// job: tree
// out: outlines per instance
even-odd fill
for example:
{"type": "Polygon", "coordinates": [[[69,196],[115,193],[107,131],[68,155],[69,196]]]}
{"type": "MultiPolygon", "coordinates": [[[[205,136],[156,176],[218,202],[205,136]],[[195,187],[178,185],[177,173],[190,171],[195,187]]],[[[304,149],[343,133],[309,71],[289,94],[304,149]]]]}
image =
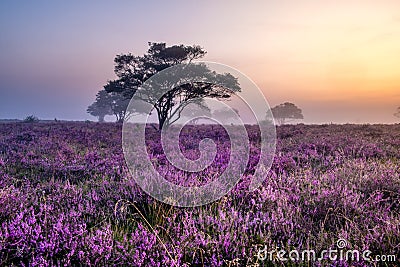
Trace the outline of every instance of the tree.
{"type": "Polygon", "coordinates": [[[127,116],[128,118],[130,114],[127,110],[128,105],[129,103],[129,99],[118,93],[112,92],[110,93],[109,94],[110,100],[109,104],[113,115],[116,117],[116,121],[120,123],[122,123],[127,116]]]}
{"type": "Polygon", "coordinates": [[[23,122],[28,123],[34,123],[39,122],[39,118],[33,115],[30,115],[24,118],[23,122]]]}
{"type": "MultiPolygon", "coordinates": [[[[101,90],[97,93],[95,102],[87,108],[87,112],[92,115],[98,117],[98,122],[104,122],[104,117],[107,115],[114,115],[117,122],[123,122],[124,119],[132,114],[127,109],[130,100],[119,93],[113,92],[108,93],[106,90],[101,90]]],[[[140,108],[139,104],[137,108],[140,108]]]]}
{"type": "Polygon", "coordinates": [[[284,103],[279,105],[278,105],[271,109],[273,116],[280,126],[281,125],[285,124],[286,120],[289,119],[291,120],[302,119],[304,118],[302,112],[302,110],[295,105],[295,104],[287,102],[284,103]]]}
{"type": "Polygon", "coordinates": [[[400,118],[400,106],[399,108],[398,106],[397,111],[394,115],[395,116],[399,118],[400,118]]]}
{"type": "Polygon", "coordinates": [[[164,125],[169,125],[180,118],[182,110],[190,103],[198,101],[198,99],[208,97],[220,99],[230,98],[231,93],[241,91],[237,79],[229,73],[219,74],[211,70],[204,64],[189,65],[192,61],[203,57],[207,53],[199,46],[195,45],[191,46],[179,45],[168,46],[164,43],[149,43],[149,48],[146,54],[142,56],[135,56],[131,54],[123,54],[115,56],[115,73],[119,79],[108,82],[104,89],[109,93],[117,93],[130,100],[135,94],[135,98],[151,104],[157,113],[160,131],[164,125]],[[162,88],[169,88],[168,92],[159,97],[160,91],[156,85],[138,89],[148,79],[157,73],[170,67],[179,65],[180,64],[187,64],[177,71],[176,79],[167,83],[169,84],[162,84],[162,88]],[[189,82],[185,83],[185,77],[208,77],[217,83],[203,82],[189,82]],[[186,75],[180,76],[183,71],[186,75]]]}
{"type": "Polygon", "coordinates": [[[111,109],[110,102],[111,100],[109,94],[104,90],[100,90],[96,95],[96,99],[94,103],[90,105],[87,109],[87,113],[88,113],[93,116],[98,117],[98,121],[100,122],[104,122],[104,119],[106,115],[111,115],[113,114],[111,109]]]}

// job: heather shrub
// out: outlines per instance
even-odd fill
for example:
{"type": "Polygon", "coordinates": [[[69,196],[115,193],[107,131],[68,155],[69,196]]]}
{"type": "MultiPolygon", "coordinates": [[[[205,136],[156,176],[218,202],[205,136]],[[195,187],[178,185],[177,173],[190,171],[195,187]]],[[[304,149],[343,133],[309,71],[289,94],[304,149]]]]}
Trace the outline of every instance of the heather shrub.
{"type": "MultiPolygon", "coordinates": [[[[59,266],[72,265],[95,266],[250,266],[274,266],[277,262],[261,262],[256,255],[261,248],[291,250],[312,248],[318,251],[335,247],[339,238],[346,239],[349,249],[370,250],[375,254],[398,254],[400,239],[400,168],[400,125],[374,125],[364,126],[344,125],[309,126],[305,125],[286,125],[278,128],[277,151],[271,170],[264,173],[265,181],[256,191],[250,192],[249,187],[258,152],[256,130],[250,127],[249,132],[254,145],[245,175],[227,195],[215,202],[197,208],[178,208],[154,200],[138,187],[126,168],[121,146],[121,126],[111,124],[64,123],[59,122],[44,124],[10,124],[0,126],[0,266],[59,266]]],[[[194,175],[183,176],[181,172],[174,172],[163,156],[157,134],[153,132],[148,144],[158,172],[168,172],[171,181],[193,184],[201,184],[222,169],[216,164],[207,170],[202,180],[194,175]]],[[[195,159],[198,151],[188,138],[201,139],[202,134],[209,134],[207,126],[199,126],[192,138],[189,131],[183,135],[183,152],[195,159]]],[[[368,262],[325,261],[306,263],[287,262],[286,266],[371,266],[368,262]]],[[[222,139],[220,163],[230,162],[225,147],[227,140],[222,139]]],[[[141,175],[150,175],[150,171],[143,169],[141,175]]]]}

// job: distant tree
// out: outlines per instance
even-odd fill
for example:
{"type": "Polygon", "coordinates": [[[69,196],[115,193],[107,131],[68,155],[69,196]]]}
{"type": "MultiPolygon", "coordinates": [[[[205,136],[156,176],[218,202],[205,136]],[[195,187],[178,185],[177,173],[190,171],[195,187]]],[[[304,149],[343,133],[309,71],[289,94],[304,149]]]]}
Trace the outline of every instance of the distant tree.
{"type": "MultiPolygon", "coordinates": [[[[88,107],[87,110],[88,113],[98,118],[98,122],[104,122],[105,116],[110,115],[114,115],[117,122],[123,122],[125,118],[129,117],[131,115],[135,115],[127,111],[127,108],[130,100],[124,96],[120,93],[114,92],[108,92],[105,90],[100,90],[96,95],[95,102],[88,107]]],[[[138,103],[134,113],[138,113],[143,112],[143,106],[138,103]]]]}
{"type": "Polygon", "coordinates": [[[280,125],[284,125],[287,120],[291,120],[304,119],[302,112],[302,110],[295,105],[295,104],[287,102],[284,103],[276,106],[271,109],[273,115],[275,119],[278,123],[280,125]]]}
{"type": "Polygon", "coordinates": [[[219,99],[228,98],[233,94],[231,90],[240,91],[240,87],[236,78],[230,74],[219,74],[208,69],[205,64],[196,66],[193,70],[189,68],[184,70],[200,77],[206,76],[218,82],[218,84],[204,82],[188,83],[184,83],[184,80],[176,80],[167,85],[163,84],[164,88],[170,88],[168,92],[160,97],[158,97],[157,87],[138,89],[145,81],[157,73],[172,66],[180,64],[187,64],[196,59],[202,58],[206,53],[200,46],[195,45],[191,46],[179,45],[168,46],[164,43],[149,43],[149,48],[146,54],[142,56],[135,56],[131,54],[123,54],[115,56],[115,73],[119,79],[107,83],[105,90],[109,93],[118,93],[128,99],[132,98],[133,95],[144,102],[151,103],[156,111],[158,116],[159,127],[160,131],[164,125],[168,125],[179,119],[182,111],[186,105],[199,98],[209,97],[219,99]]]}
{"type": "Polygon", "coordinates": [[[87,109],[87,113],[88,113],[93,116],[97,117],[99,122],[104,122],[104,119],[106,115],[112,115],[111,103],[111,99],[109,94],[104,90],[100,90],[96,95],[96,99],[94,103],[90,105],[87,109]]]}
{"type": "Polygon", "coordinates": [[[400,118],[400,106],[399,108],[398,106],[397,111],[394,115],[395,116],[399,118],[400,118]]]}
{"type": "Polygon", "coordinates": [[[133,101],[133,109],[127,109],[129,104],[131,100],[131,97],[127,97],[124,93],[118,91],[118,88],[112,88],[117,85],[113,82],[109,82],[105,87],[105,91],[107,94],[107,98],[106,102],[111,110],[111,115],[115,115],[117,122],[122,123],[126,119],[133,115],[143,114],[146,110],[145,105],[142,101],[133,101]]]}
{"type": "Polygon", "coordinates": [[[127,109],[129,103],[129,99],[128,99],[122,95],[111,91],[110,96],[110,105],[112,113],[116,118],[116,122],[122,123],[126,117],[127,118],[130,115],[127,109]]]}
{"type": "Polygon", "coordinates": [[[39,118],[33,115],[30,115],[24,118],[23,122],[28,123],[34,123],[39,122],[39,118]]]}

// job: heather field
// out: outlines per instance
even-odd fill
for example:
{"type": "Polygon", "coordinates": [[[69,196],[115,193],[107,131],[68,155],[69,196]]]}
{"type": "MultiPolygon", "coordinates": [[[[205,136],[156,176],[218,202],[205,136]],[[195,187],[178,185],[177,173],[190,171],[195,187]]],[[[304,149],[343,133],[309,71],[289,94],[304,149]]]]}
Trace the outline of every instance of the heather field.
{"type": "MultiPolygon", "coordinates": [[[[243,178],[226,196],[213,203],[193,208],[174,207],[155,200],[139,188],[128,172],[122,151],[121,125],[112,123],[53,122],[49,123],[0,123],[0,266],[253,266],[395,266],[399,264],[400,242],[400,125],[286,125],[277,127],[277,146],[272,168],[265,172],[265,181],[256,191],[250,192],[249,185],[258,157],[259,134],[255,127],[248,126],[247,130],[251,141],[250,157],[243,178]],[[369,261],[363,258],[348,260],[330,258],[322,251],[339,248],[343,250],[371,251],[369,261]],[[309,249],[316,251],[316,260],[282,260],[274,251],[285,251],[288,259],[290,251],[301,251],[309,249]],[[397,259],[387,257],[379,262],[376,255],[394,255],[397,259]],[[345,242],[338,247],[338,240],[345,242]]],[[[147,130],[147,144],[151,160],[158,171],[167,175],[169,180],[187,185],[203,184],[219,175],[229,162],[229,140],[223,130],[217,127],[198,125],[187,129],[181,136],[182,150],[189,159],[198,158],[198,141],[205,137],[216,140],[218,153],[213,164],[199,175],[190,175],[174,170],[163,155],[157,132],[151,126],[147,130]]],[[[143,169],[138,171],[144,178],[150,171],[143,169]]]]}

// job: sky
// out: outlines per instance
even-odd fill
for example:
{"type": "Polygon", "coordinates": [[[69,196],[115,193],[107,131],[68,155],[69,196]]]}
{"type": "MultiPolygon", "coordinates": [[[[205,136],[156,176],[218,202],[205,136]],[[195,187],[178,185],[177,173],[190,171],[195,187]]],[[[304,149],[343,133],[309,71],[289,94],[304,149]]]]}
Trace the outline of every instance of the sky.
{"type": "Polygon", "coordinates": [[[393,115],[400,104],[400,0],[366,1],[208,1],[16,1],[2,0],[0,4],[0,118],[22,118],[32,114],[43,119],[86,120],[95,118],[86,113],[86,109],[93,101],[96,94],[108,80],[115,79],[113,58],[118,54],[127,53],[142,55],[147,51],[147,42],[165,42],[169,44],[201,45],[207,52],[205,60],[226,64],[240,71],[256,83],[271,106],[286,102],[293,102],[304,111],[304,123],[394,123],[398,121],[393,115]]]}

